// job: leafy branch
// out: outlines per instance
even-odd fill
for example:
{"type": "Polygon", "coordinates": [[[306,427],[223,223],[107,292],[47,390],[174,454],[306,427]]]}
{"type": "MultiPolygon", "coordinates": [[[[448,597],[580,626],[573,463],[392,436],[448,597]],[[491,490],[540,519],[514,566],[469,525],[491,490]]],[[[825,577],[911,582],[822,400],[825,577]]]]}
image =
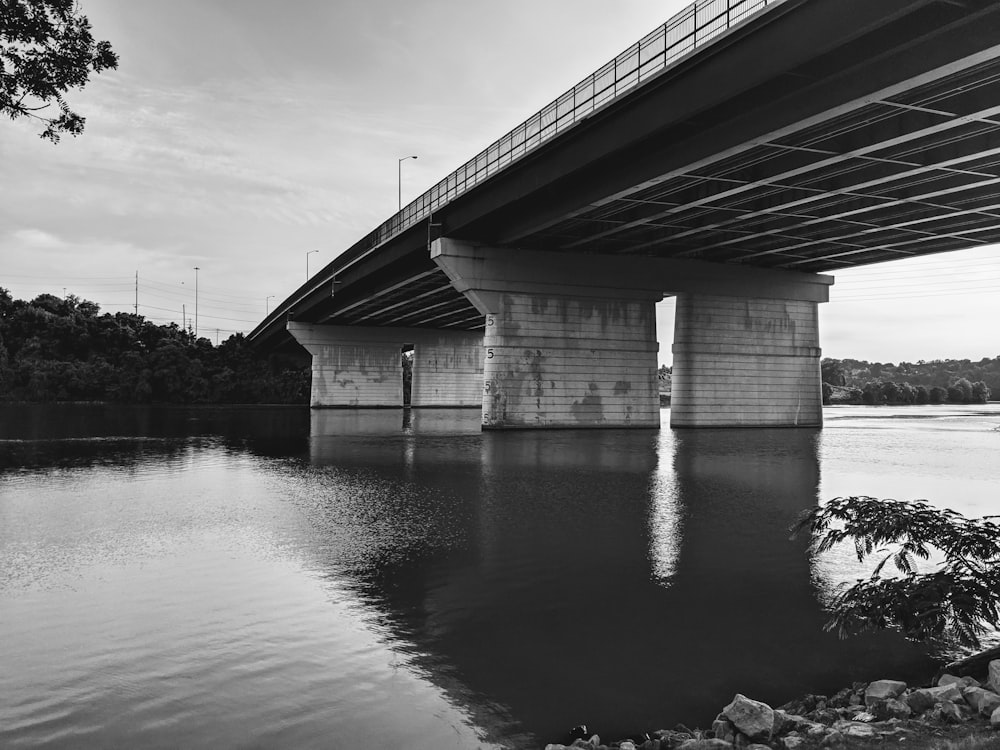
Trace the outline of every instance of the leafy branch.
{"type": "Polygon", "coordinates": [[[1000,526],[995,521],[1000,515],[971,520],[950,509],[938,509],[923,501],[901,501],[862,496],[836,498],[806,512],[792,527],[793,535],[808,532],[813,553],[824,553],[846,542],[852,542],[860,563],[875,554],[882,555],[869,578],[841,588],[831,603],[831,618],[826,627],[843,637],[872,630],[893,629],[924,643],[951,639],[966,647],[979,648],[983,634],[1000,627],[1000,526]],[[942,560],[932,572],[922,573],[917,570],[916,560],[929,560],[936,551],[942,560]],[[890,562],[898,575],[882,576],[890,562]]]}
{"type": "Polygon", "coordinates": [[[30,117],[41,121],[46,126],[39,136],[56,143],[64,132],[75,136],[83,131],[85,119],[70,108],[63,95],[68,89],[84,87],[91,74],[118,67],[118,58],[108,41],[95,41],[88,18],[80,13],[76,0],[0,0],[0,112],[15,120],[20,117],[30,117]],[[58,112],[48,117],[36,113],[47,109],[54,104],[58,112]]]}

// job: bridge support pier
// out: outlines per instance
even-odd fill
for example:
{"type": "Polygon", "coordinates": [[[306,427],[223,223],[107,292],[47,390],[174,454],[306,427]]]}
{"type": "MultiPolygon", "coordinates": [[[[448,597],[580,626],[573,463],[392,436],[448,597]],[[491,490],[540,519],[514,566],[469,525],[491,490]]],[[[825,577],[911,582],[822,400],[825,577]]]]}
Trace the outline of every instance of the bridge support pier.
{"type": "Polygon", "coordinates": [[[688,260],[522,251],[442,238],[432,243],[431,258],[485,317],[483,428],[606,427],[657,427],[659,422],[654,304],[666,294],[677,295],[671,427],[754,426],[816,426],[822,423],[817,314],[818,303],[827,301],[832,278],[813,274],[688,260]]]}
{"type": "Polygon", "coordinates": [[[410,335],[415,336],[411,390],[411,406],[416,407],[476,407],[480,406],[483,380],[483,336],[479,331],[413,330],[410,335]]]}
{"type": "Polygon", "coordinates": [[[817,302],[807,300],[755,298],[697,294],[678,294],[676,307],[672,385],[671,427],[792,426],[820,426],[822,422],[822,404],[817,302]]]}
{"type": "Polygon", "coordinates": [[[654,304],[663,294],[654,290],[619,285],[607,275],[594,273],[574,256],[530,253],[483,247],[446,239],[435,241],[431,256],[485,317],[484,352],[483,429],[632,427],[659,427],[659,403],[656,373],[658,346],[656,339],[654,304]]]}
{"type": "Polygon", "coordinates": [[[288,322],[288,331],[312,356],[312,376],[310,405],[314,408],[401,408],[403,404],[403,387],[401,353],[404,347],[412,346],[414,351],[411,402],[412,406],[473,407],[481,405],[482,373],[482,335],[478,332],[382,327],[345,326],[288,322]]]}

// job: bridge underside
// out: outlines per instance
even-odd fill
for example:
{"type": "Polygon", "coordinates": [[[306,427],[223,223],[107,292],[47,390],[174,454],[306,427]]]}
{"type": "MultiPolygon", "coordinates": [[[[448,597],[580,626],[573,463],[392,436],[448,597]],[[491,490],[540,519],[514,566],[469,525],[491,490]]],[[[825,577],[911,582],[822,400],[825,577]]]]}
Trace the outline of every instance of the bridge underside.
{"type": "MultiPolygon", "coordinates": [[[[983,0],[955,3],[927,0],[788,0],[719,38],[713,45],[528,154],[419,223],[372,249],[355,248],[322,272],[323,277],[255,331],[261,338],[283,335],[283,318],[327,325],[486,330],[487,311],[430,256],[432,241],[442,236],[505,253],[559,254],[568,273],[592,257],[698,261],[719,269],[779,269],[808,276],[849,267],[1000,242],[1000,6],[983,0]]],[[[797,392],[795,409],[818,393],[818,340],[786,341],[759,330],[745,344],[779,358],[768,364],[747,357],[737,362],[708,355],[721,344],[696,319],[712,319],[710,327],[725,328],[723,309],[771,310],[768,293],[671,286],[668,278],[655,293],[680,296],[676,334],[674,423],[708,392],[732,389],[734,381],[695,388],[728,368],[744,379],[756,367],[785,365],[800,355],[809,360],[790,368],[783,386],[797,392]]],[[[769,423],[765,407],[756,418],[730,414],[729,423],[769,423]]],[[[691,424],[725,424],[698,407],[691,424]]],[[[799,333],[809,326],[810,310],[793,314],[799,333]]],[[[750,383],[739,398],[759,392],[750,383]]],[[[786,414],[775,423],[800,423],[786,414]]]]}

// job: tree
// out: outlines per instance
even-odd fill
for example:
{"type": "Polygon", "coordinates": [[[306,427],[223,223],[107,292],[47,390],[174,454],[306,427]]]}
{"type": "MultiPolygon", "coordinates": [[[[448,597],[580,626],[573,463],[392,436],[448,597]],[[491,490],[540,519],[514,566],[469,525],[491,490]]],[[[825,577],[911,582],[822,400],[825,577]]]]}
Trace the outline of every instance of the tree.
{"type": "Polygon", "coordinates": [[[14,120],[22,116],[37,119],[45,126],[39,136],[57,144],[61,134],[67,133],[76,136],[83,131],[86,118],[71,110],[63,95],[71,88],[81,88],[88,82],[90,74],[117,68],[118,58],[108,41],[95,41],[88,18],[81,14],[76,0],[0,0],[0,111],[14,120]],[[43,114],[55,104],[59,113],[43,114]]]}
{"type": "Polygon", "coordinates": [[[878,629],[896,629],[910,638],[933,644],[949,639],[969,648],[980,648],[980,636],[1000,626],[1000,525],[994,521],[1000,515],[971,520],[952,510],[935,508],[923,501],[910,502],[861,496],[835,498],[805,513],[793,528],[793,533],[809,532],[814,553],[827,552],[843,542],[853,542],[859,562],[876,553],[883,555],[868,579],[858,580],[854,585],[842,589],[833,599],[827,630],[836,630],[841,637],[878,629]],[[918,572],[915,559],[930,560],[936,549],[939,560],[930,572],[918,572]],[[883,572],[890,561],[899,575],[883,577],[883,572]]]}

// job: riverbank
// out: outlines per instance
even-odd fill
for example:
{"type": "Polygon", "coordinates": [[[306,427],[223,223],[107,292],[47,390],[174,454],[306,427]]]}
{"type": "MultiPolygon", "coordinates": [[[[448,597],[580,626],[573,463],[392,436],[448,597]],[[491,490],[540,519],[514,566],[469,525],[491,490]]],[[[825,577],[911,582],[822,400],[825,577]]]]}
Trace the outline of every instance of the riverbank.
{"type": "Polygon", "coordinates": [[[901,681],[885,679],[867,683],[855,683],[831,696],[807,695],[777,708],[738,694],[720,712],[709,730],[693,730],[684,726],[604,743],[598,734],[590,734],[584,725],[573,730],[577,737],[566,744],[549,743],[545,749],[618,750],[818,750],[825,748],[897,747],[918,750],[994,750],[1000,747],[1000,659],[993,659],[979,676],[946,673],[928,687],[912,687],[901,681]]]}

